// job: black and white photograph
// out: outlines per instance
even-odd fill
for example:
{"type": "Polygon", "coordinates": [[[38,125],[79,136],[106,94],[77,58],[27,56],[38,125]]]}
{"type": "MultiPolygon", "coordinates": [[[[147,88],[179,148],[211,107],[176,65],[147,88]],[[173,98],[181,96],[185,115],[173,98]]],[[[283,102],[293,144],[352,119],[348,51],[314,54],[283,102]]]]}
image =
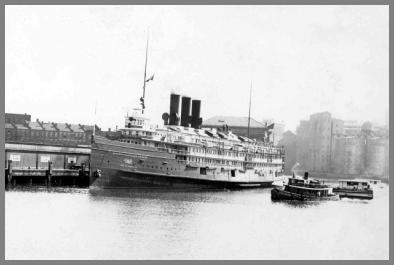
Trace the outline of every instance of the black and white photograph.
{"type": "Polygon", "coordinates": [[[389,5],[5,5],[5,153],[4,157],[5,237],[5,260],[389,260],[389,5]]]}

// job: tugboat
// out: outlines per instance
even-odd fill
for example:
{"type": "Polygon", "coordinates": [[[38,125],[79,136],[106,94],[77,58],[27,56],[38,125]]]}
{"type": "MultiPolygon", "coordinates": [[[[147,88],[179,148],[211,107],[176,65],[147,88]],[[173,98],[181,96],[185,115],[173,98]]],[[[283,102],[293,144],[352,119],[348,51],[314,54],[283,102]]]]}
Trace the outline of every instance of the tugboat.
{"type": "Polygon", "coordinates": [[[334,193],[333,192],[333,188],[323,184],[319,181],[315,179],[308,178],[308,172],[305,172],[304,177],[305,178],[297,177],[293,173],[293,177],[288,179],[288,183],[281,187],[276,187],[271,190],[271,200],[290,200],[307,201],[330,200],[339,200],[339,195],[334,193]]]}
{"type": "Polygon", "coordinates": [[[346,179],[344,180],[339,180],[339,186],[333,189],[334,192],[338,193],[341,198],[344,197],[350,198],[367,199],[373,199],[373,190],[370,186],[370,181],[368,180],[346,179]]]}

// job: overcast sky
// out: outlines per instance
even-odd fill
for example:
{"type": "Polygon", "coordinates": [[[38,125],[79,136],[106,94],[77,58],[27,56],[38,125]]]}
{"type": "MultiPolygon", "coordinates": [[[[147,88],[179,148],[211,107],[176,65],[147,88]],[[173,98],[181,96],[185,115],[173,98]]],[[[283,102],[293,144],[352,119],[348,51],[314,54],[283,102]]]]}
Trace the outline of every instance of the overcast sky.
{"type": "Polygon", "coordinates": [[[389,6],[5,6],[5,111],[15,113],[30,113],[32,118],[47,121],[93,124],[95,118],[97,124],[105,129],[123,125],[124,116],[128,110],[138,106],[142,90],[147,30],[149,29],[148,75],[155,74],[154,81],[148,83],[146,94],[146,113],[154,122],[161,122],[161,113],[169,111],[169,99],[171,91],[202,100],[201,115],[204,120],[216,115],[248,116],[249,88],[253,83],[251,116],[260,121],[269,117],[284,122],[287,129],[294,130],[301,119],[308,119],[310,114],[327,110],[338,118],[363,121],[368,120],[383,123],[388,119],[389,97],[389,6]],[[97,101],[96,119],[93,112],[97,101]]]}

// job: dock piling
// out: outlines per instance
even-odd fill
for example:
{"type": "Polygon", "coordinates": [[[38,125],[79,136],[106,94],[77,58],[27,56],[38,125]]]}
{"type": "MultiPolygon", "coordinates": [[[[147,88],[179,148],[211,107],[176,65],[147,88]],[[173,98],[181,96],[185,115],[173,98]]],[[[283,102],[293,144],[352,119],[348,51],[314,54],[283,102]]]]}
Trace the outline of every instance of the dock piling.
{"type": "Polygon", "coordinates": [[[46,182],[47,186],[51,187],[49,186],[51,186],[52,174],[52,161],[48,161],[48,165],[47,176],[46,182]]]}
{"type": "Polygon", "coordinates": [[[12,160],[8,160],[7,162],[8,162],[7,179],[7,189],[12,183],[12,160]]]}

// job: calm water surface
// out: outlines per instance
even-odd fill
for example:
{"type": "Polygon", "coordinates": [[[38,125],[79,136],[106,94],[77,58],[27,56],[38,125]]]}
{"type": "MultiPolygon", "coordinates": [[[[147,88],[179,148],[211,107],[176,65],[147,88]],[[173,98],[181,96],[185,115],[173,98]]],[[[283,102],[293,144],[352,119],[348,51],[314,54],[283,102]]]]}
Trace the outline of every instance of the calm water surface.
{"type": "Polygon", "coordinates": [[[389,259],[389,186],[383,184],[383,188],[374,188],[375,199],[368,201],[350,199],[313,203],[298,203],[272,202],[270,198],[270,189],[261,189],[237,191],[180,191],[146,190],[119,190],[100,192],[74,189],[70,190],[10,191],[5,192],[5,259],[12,259],[389,259]]]}

